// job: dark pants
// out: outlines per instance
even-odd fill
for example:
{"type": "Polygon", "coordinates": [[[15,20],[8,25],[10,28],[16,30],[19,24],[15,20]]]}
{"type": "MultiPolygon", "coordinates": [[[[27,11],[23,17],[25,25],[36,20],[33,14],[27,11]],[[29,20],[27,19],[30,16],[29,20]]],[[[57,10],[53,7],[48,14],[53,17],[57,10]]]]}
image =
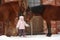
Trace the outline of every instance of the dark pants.
{"type": "Polygon", "coordinates": [[[18,35],[21,36],[25,36],[25,29],[19,29],[18,31],[18,35]]]}

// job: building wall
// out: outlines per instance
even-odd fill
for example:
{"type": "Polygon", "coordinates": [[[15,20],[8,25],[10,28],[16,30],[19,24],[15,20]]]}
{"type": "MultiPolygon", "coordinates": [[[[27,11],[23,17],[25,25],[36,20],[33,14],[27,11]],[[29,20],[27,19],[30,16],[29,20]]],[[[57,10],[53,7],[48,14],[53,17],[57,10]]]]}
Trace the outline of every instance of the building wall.
{"type": "Polygon", "coordinates": [[[15,1],[19,1],[17,0],[3,0],[6,2],[15,1]]]}
{"type": "MultiPolygon", "coordinates": [[[[40,3],[42,1],[42,4],[45,5],[59,5],[60,7],[60,0],[44,0],[40,0],[40,3]]],[[[2,3],[5,2],[17,1],[19,0],[2,0],[2,3]]]]}
{"type": "Polygon", "coordinates": [[[41,0],[44,2],[41,4],[46,5],[55,5],[55,0],[41,0]]]}
{"type": "Polygon", "coordinates": [[[60,21],[57,21],[57,30],[59,34],[60,31],[60,21]]]}
{"type": "Polygon", "coordinates": [[[5,3],[15,1],[19,1],[17,0],[2,0],[2,4],[5,3]]]}
{"type": "Polygon", "coordinates": [[[60,6],[60,0],[42,0],[43,3],[41,4],[46,5],[53,5],[60,6]]]}
{"type": "Polygon", "coordinates": [[[59,6],[60,6],[60,0],[56,0],[56,5],[59,6]]]}

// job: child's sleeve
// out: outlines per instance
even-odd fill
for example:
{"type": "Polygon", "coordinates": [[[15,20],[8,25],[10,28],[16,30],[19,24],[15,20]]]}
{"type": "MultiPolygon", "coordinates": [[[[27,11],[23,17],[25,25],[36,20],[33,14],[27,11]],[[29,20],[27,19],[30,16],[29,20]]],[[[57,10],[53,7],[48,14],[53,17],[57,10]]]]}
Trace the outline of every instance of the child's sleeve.
{"type": "Polygon", "coordinates": [[[25,26],[28,27],[30,26],[25,22],[25,26]]]}

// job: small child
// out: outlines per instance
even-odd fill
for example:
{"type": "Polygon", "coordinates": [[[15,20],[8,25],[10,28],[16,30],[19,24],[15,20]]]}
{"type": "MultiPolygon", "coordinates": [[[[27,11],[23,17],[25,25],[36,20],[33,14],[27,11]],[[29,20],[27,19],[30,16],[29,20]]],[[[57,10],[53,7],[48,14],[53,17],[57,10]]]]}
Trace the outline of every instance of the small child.
{"type": "Polygon", "coordinates": [[[20,29],[18,31],[19,36],[25,36],[25,26],[29,27],[29,26],[24,20],[24,16],[20,16],[16,27],[16,28],[20,29]]]}

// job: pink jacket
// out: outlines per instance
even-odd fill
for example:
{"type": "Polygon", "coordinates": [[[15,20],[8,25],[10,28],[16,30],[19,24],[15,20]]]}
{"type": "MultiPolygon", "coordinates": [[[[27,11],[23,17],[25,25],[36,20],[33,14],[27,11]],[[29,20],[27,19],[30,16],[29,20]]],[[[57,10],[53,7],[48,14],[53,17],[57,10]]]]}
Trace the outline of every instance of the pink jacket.
{"type": "Polygon", "coordinates": [[[25,29],[25,26],[29,27],[29,25],[24,21],[24,17],[22,16],[20,16],[17,24],[16,28],[21,29],[25,29]]]}

